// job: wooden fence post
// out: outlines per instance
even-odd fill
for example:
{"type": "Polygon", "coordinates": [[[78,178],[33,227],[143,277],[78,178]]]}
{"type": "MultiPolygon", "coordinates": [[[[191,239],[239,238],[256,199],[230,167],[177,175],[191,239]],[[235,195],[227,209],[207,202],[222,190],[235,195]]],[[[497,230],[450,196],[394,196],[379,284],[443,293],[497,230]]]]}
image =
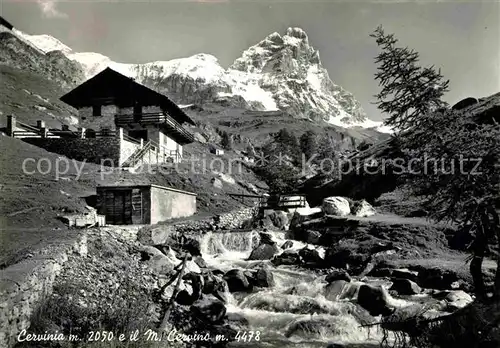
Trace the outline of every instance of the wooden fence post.
{"type": "Polygon", "coordinates": [[[8,115],[7,118],[7,134],[10,136],[14,136],[14,132],[16,129],[16,119],[14,115],[8,115]]]}

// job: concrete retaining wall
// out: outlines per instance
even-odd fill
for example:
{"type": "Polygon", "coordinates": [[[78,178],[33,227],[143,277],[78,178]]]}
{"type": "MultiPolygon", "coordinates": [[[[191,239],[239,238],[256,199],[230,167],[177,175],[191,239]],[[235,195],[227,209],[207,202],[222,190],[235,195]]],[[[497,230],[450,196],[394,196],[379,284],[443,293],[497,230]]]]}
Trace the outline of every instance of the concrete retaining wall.
{"type": "Polygon", "coordinates": [[[54,281],[70,254],[87,255],[87,236],[82,232],[66,243],[62,243],[52,248],[30,258],[8,267],[0,271],[0,347],[13,347],[17,342],[17,336],[23,330],[29,328],[31,316],[45,296],[51,293],[54,281]]]}
{"type": "Polygon", "coordinates": [[[179,217],[186,217],[195,214],[196,210],[196,195],[189,192],[171,189],[167,189],[154,186],[151,186],[151,218],[150,223],[155,224],[161,221],[179,217]]]}

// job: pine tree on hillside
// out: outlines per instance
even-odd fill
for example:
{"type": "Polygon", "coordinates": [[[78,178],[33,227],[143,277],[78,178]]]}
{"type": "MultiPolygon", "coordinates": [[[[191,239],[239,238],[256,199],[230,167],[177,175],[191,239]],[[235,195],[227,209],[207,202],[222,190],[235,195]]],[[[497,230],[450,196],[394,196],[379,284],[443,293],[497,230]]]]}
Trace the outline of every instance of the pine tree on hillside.
{"type": "Polygon", "coordinates": [[[294,134],[290,132],[285,128],[282,128],[274,137],[274,142],[276,155],[287,156],[291,158],[294,163],[300,163],[301,157],[301,150],[298,138],[294,134]]]}
{"type": "Polygon", "coordinates": [[[323,159],[330,159],[335,157],[335,148],[333,143],[332,140],[328,134],[324,134],[319,138],[318,143],[318,159],[322,160],[323,159]]]}
{"type": "Polygon", "coordinates": [[[233,142],[230,134],[225,131],[222,131],[221,136],[221,145],[223,148],[227,150],[231,150],[233,145],[233,142]]]}
{"type": "Polygon", "coordinates": [[[306,160],[312,157],[313,155],[317,153],[318,149],[318,137],[317,135],[314,131],[310,130],[302,134],[299,141],[302,152],[305,156],[306,160]]]}
{"type": "Polygon", "coordinates": [[[380,25],[370,36],[375,38],[377,44],[383,51],[376,57],[375,61],[378,66],[378,70],[375,77],[382,89],[376,96],[377,100],[376,104],[380,110],[388,115],[385,124],[392,127],[397,131],[402,131],[419,124],[420,116],[447,106],[446,102],[441,100],[442,96],[448,91],[449,80],[444,80],[440,70],[436,71],[434,67],[419,67],[419,54],[408,47],[397,47],[398,40],[391,34],[386,34],[380,25]]]}

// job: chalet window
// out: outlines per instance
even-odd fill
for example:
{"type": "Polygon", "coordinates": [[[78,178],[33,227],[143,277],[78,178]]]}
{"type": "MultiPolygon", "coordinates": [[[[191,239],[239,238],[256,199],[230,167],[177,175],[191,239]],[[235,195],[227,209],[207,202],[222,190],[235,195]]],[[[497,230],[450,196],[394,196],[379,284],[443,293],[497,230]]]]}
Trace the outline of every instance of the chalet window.
{"type": "Polygon", "coordinates": [[[92,108],[92,112],[93,116],[102,116],[102,114],[101,105],[94,105],[92,108]]]}

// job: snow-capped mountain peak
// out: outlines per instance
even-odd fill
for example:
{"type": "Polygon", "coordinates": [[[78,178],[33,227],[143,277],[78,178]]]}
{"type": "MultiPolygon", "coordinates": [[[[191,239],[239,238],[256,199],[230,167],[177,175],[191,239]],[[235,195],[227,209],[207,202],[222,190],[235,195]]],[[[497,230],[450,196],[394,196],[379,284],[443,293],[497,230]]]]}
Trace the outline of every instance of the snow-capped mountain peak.
{"type": "Polygon", "coordinates": [[[174,59],[167,61],[154,61],[142,64],[133,64],[119,63],[100,53],[88,52],[75,52],[55,38],[47,35],[28,35],[18,31],[17,35],[30,42],[44,52],[60,50],[70,59],[80,63],[87,79],[109,67],[171,97],[178,103],[187,104],[221,103],[236,107],[257,110],[280,110],[296,118],[306,118],[315,121],[322,121],[344,127],[354,127],[377,128],[381,124],[367,119],[360,104],[353,95],[331,81],[327,71],[322,65],[319,53],[309,43],[308,35],[302,28],[287,28],[284,35],[274,32],[246,50],[226,69],[221,66],[215,56],[202,53],[185,58],[174,59]]]}
{"type": "Polygon", "coordinates": [[[288,28],[284,36],[277,33],[272,33],[263,40],[248,49],[230,66],[230,70],[235,70],[262,75],[260,84],[273,94],[278,108],[298,117],[303,117],[315,120],[323,120],[330,123],[341,124],[348,127],[350,123],[363,121],[367,118],[359,103],[353,95],[331,81],[327,71],[322,66],[319,52],[310,46],[307,34],[300,28],[288,28]]]}

